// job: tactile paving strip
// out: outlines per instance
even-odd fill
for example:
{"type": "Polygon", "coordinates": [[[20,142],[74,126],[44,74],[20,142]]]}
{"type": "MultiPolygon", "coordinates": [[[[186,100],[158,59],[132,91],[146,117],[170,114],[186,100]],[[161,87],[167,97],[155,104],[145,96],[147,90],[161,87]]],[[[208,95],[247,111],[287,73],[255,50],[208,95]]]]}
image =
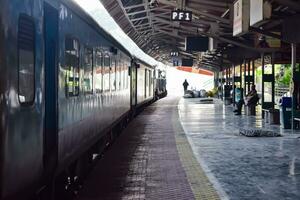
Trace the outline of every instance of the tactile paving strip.
{"type": "Polygon", "coordinates": [[[133,120],[105,155],[91,174],[80,194],[78,199],[92,200],[101,199],[107,199],[111,200],[118,199],[127,200],[131,199],[136,200],[148,199],[159,200],[170,200],[217,199],[216,194],[195,158],[183,133],[182,127],[173,126],[173,124],[180,124],[177,109],[178,98],[166,98],[146,108],[137,118],[133,120]]]}

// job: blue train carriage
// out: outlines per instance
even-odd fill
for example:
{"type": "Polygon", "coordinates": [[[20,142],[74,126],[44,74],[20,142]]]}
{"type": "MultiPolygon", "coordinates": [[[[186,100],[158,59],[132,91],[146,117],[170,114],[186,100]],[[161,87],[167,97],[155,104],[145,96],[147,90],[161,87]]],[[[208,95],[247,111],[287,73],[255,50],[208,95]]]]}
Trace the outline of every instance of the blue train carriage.
{"type": "Polygon", "coordinates": [[[0,131],[0,198],[3,199],[10,197],[13,199],[12,194],[20,193],[24,194],[38,187],[40,179],[43,174],[43,149],[45,105],[44,90],[44,57],[43,20],[42,16],[43,12],[40,8],[43,1],[35,0],[27,0],[23,1],[15,0],[0,0],[0,72],[1,76],[0,83],[0,112],[1,116],[0,131]]]}
{"type": "Polygon", "coordinates": [[[55,176],[60,173],[104,135],[98,133],[103,133],[131,110],[130,80],[129,73],[131,62],[131,57],[130,53],[105,32],[86,14],[75,4],[67,0],[23,0],[0,0],[0,70],[3,77],[0,81],[0,106],[1,110],[0,137],[0,174],[0,199],[17,199],[16,195],[22,196],[22,200],[33,194],[55,176]]]}

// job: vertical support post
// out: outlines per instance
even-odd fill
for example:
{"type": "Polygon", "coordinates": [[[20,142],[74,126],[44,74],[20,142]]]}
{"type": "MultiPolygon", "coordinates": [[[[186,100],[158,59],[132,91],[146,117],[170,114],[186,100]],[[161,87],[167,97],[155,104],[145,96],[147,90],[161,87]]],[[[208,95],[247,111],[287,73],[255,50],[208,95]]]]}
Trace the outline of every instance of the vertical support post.
{"type": "Polygon", "coordinates": [[[275,101],[275,54],[273,53],[272,52],[271,57],[272,73],[272,99],[273,107],[274,109],[275,101]]]}
{"type": "MultiPolygon", "coordinates": [[[[250,79],[251,76],[253,79],[253,75],[252,77],[250,71],[251,65],[251,60],[248,60],[247,66],[248,76],[248,90],[249,92],[251,88],[251,84],[252,80],[251,82],[252,79],[250,79]]],[[[254,84],[253,82],[252,84],[254,84]]]]}
{"type": "Polygon", "coordinates": [[[247,82],[246,78],[247,74],[246,71],[246,67],[247,63],[245,58],[244,61],[244,65],[243,63],[244,67],[244,71],[243,69],[244,73],[244,92],[246,96],[247,93],[247,82]]]}
{"type": "Polygon", "coordinates": [[[296,108],[296,102],[297,104],[296,95],[295,81],[296,75],[296,65],[297,59],[296,55],[297,51],[297,47],[296,43],[292,43],[291,46],[291,59],[292,75],[292,79],[293,83],[292,84],[294,85],[292,93],[292,122],[291,120],[292,129],[294,129],[294,119],[296,108]]]}
{"type": "MultiPolygon", "coordinates": [[[[242,84],[242,64],[240,64],[240,87],[241,89],[243,85],[242,84]]],[[[243,98],[244,93],[244,89],[242,93],[241,91],[241,95],[242,97],[240,98],[243,98]]]]}
{"type": "Polygon", "coordinates": [[[231,74],[232,76],[231,71],[231,66],[230,68],[229,66],[228,71],[229,85],[233,86],[232,85],[232,81],[231,74]]]}
{"type": "Polygon", "coordinates": [[[228,76],[228,68],[225,69],[226,77],[225,75],[226,80],[226,84],[227,86],[229,81],[228,76]]]}
{"type": "Polygon", "coordinates": [[[233,68],[232,72],[233,71],[232,75],[232,79],[233,85],[232,83],[233,87],[232,85],[233,89],[233,104],[234,106],[236,102],[235,101],[235,81],[236,83],[235,76],[235,65],[233,62],[232,66],[233,68]]]}
{"type": "MultiPolygon", "coordinates": [[[[264,99],[264,95],[265,97],[264,92],[265,92],[264,83],[264,75],[265,61],[265,55],[263,52],[261,55],[261,59],[262,63],[261,61],[262,65],[262,107],[264,110],[264,101],[265,103],[264,99]]],[[[264,113],[262,111],[262,113],[264,117],[264,113]]]]}
{"type": "Polygon", "coordinates": [[[223,82],[224,78],[224,72],[222,66],[221,67],[221,98],[223,101],[223,94],[224,90],[223,92],[224,88],[224,80],[223,82]]]}
{"type": "Polygon", "coordinates": [[[253,84],[255,84],[255,60],[253,60],[252,63],[252,72],[253,80],[253,84]]]}

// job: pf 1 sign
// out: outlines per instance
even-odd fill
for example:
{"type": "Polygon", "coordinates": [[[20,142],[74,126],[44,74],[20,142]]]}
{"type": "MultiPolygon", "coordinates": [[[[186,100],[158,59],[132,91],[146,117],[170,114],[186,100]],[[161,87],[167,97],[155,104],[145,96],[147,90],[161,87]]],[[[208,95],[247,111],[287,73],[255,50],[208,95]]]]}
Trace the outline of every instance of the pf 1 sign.
{"type": "Polygon", "coordinates": [[[188,11],[178,10],[174,10],[176,11],[172,11],[171,14],[171,20],[174,21],[191,21],[192,19],[192,12],[188,11]]]}

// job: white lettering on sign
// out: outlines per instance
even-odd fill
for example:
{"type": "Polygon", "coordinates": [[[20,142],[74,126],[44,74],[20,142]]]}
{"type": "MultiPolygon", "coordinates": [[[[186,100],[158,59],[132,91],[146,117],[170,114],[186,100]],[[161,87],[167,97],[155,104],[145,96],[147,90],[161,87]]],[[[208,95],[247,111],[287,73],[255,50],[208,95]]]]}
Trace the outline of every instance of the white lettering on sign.
{"type": "Polygon", "coordinates": [[[186,19],[187,21],[191,21],[191,19],[189,13],[186,13],[186,19]]]}
{"type": "Polygon", "coordinates": [[[188,11],[178,10],[174,11],[172,11],[171,16],[171,20],[174,21],[191,21],[192,19],[192,12],[188,11]]]}
{"type": "Polygon", "coordinates": [[[176,19],[178,15],[178,13],[176,12],[172,12],[172,19],[176,19]]]}

